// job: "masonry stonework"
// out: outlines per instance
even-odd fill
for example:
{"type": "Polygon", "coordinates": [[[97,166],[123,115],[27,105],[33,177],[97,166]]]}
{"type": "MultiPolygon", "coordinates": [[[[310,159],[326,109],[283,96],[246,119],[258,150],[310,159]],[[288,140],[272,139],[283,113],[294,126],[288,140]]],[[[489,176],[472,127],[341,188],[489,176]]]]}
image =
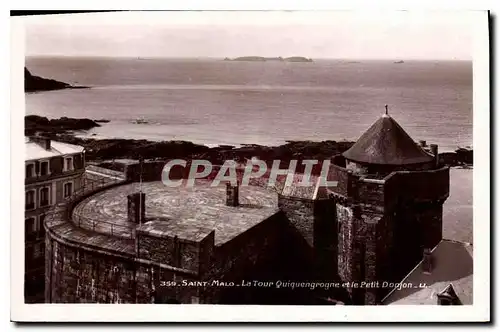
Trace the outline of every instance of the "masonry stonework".
{"type": "MultiPolygon", "coordinates": [[[[71,219],[71,211],[79,202],[67,207],[66,213],[45,222],[46,238],[46,302],[158,303],[285,304],[308,304],[331,303],[333,299],[349,304],[378,304],[392,288],[374,287],[360,287],[361,283],[399,282],[422,259],[424,251],[435,247],[442,238],[442,206],[449,193],[449,169],[438,164],[435,157],[416,145],[390,117],[384,115],[346,154],[333,156],[327,179],[337,181],[337,185],[306,188],[290,187],[271,192],[262,189],[225,185],[220,188],[198,187],[183,189],[174,195],[155,182],[161,180],[162,163],[148,162],[128,165],[125,169],[127,182],[145,181],[150,191],[146,193],[143,223],[136,223],[124,216],[126,226],[131,228],[132,237],[120,236],[82,230],[71,219]],[[349,282],[348,286],[333,289],[241,287],[256,280],[263,282],[349,282]]],[[[125,211],[137,211],[138,202],[134,195],[135,183],[128,187],[125,183],[116,191],[126,198],[116,197],[110,204],[116,220],[125,211]],[[117,201],[130,205],[122,208],[117,201]]],[[[185,180],[187,167],[178,169],[172,173],[173,178],[185,180]]],[[[104,194],[106,189],[98,189],[92,195],[104,194]]]]}

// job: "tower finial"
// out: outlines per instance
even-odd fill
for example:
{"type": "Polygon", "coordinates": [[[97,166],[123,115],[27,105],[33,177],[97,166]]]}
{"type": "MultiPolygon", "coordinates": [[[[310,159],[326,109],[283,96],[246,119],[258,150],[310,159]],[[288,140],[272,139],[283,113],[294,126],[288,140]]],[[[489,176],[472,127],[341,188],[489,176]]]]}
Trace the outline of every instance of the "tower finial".
{"type": "Polygon", "coordinates": [[[385,115],[388,115],[388,106],[389,105],[385,104],[385,115]]]}

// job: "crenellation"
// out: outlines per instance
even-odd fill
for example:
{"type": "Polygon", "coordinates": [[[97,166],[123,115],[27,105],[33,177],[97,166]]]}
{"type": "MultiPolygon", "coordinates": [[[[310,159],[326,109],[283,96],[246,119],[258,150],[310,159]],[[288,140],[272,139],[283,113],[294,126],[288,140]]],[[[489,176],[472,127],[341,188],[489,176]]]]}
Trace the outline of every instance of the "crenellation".
{"type": "MultiPolygon", "coordinates": [[[[442,206],[449,194],[449,168],[439,168],[432,155],[403,134],[387,114],[371,129],[356,144],[342,155],[334,156],[327,180],[339,181],[336,186],[299,190],[290,185],[277,192],[258,186],[243,186],[228,184],[212,188],[207,180],[197,181],[194,187],[170,188],[161,183],[161,164],[156,162],[132,163],[126,167],[127,182],[91,193],[66,207],[67,212],[46,223],[46,301],[51,302],[155,303],[249,303],[263,304],[296,301],[300,304],[317,304],[326,295],[319,290],[267,289],[219,286],[225,283],[238,283],[244,280],[259,280],[270,282],[279,280],[300,281],[320,280],[350,282],[350,286],[329,291],[328,296],[349,304],[378,304],[391,289],[354,287],[352,282],[362,283],[395,282],[400,280],[420,261],[424,248],[432,248],[442,239],[442,206]],[[78,217],[83,213],[102,223],[111,221],[125,231],[111,234],[107,229],[82,229],[78,217]],[[384,144],[375,144],[381,135],[390,135],[383,140],[384,144]],[[193,285],[185,287],[170,286],[181,283],[193,285]],[[401,145],[390,143],[396,138],[401,141],[401,145]]],[[[186,177],[179,169],[172,175],[180,180],[186,177]]]]}

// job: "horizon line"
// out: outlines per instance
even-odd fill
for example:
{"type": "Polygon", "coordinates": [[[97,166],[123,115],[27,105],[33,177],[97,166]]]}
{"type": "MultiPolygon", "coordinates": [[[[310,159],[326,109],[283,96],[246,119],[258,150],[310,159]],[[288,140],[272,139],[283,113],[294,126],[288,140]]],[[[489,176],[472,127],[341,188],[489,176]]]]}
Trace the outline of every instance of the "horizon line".
{"type": "MultiPolygon", "coordinates": [[[[143,60],[154,59],[180,59],[199,60],[206,59],[223,60],[226,58],[232,59],[240,57],[252,56],[261,57],[279,57],[280,55],[275,56],[259,55],[243,55],[230,57],[228,56],[156,56],[112,55],[76,55],[54,54],[26,54],[25,58],[33,57],[58,58],[56,57],[65,58],[110,58],[133,59],[139,59],[143,60]]],[[[284,56],[280,56],[284,58],[296,56],[303,57],[314,60],[319,60],[362,61],[440,61],[450,61],[473,62],[473,59],[433,58],[410,58],[406,57],[390,58],[360,58],[338,57],[313,57],[298,55],[284,56]]]]}

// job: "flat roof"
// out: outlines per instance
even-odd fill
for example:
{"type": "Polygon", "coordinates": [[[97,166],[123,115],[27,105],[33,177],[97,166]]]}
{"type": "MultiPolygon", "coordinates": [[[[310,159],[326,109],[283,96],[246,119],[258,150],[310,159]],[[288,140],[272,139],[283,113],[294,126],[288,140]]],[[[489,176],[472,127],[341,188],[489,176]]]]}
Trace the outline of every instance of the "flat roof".
{"type": "MultiPolygon", "coordinates": [[[[208,181],[198,180],[193,187],[168,187],[160,181],[142,183],[142,190],[146,195],[145,203],[146,207],[146,222],[140,227],[146,229],[157,226],[163,231],[189,239],[196,240],[200,234],[206,234],[208,230],[215,230],[215,245],[223,244],[278,212],[277,193],[269,189],[255,186],[244,186],[240,187],[239,197],[240,205],[235,207],[225,205],[226,191],[226,185],[222,184],[216,187],[211,187],[208,181]]],[[[139,183],[131,183],[118,186],[96,194],[87,198],[75,207],[73,211],[73,219],[78,221],[78,216],[83,216],[83,219],[95,221],[96,226],[94,230],[107,233],[110,227],[107,223],[118,225],[114,227],[114,235],[120,235],[120,225],[123,230],[123,236],[127,237],[130,232],[126,230],[136,225],[127,221],[127,195],[138,192],[141,187],[139,183]]]]}
{"type": "Polygon", "coordinates": [[[441,292],[448,286],[452,284],[457,295],[464,305],[469,305],[473,304],[473,246],[468,243],[460,242],[449,240],[442,240],[432,251],[433,268],[429,274],[423,272],[422,267],[422,261],[401,281],[402,285],[411,285],[414,287],[395,289],[383,300],[383,304],[406,304],[415,305],[419,304],[432,305],[437,305],[437,294],[441,292]]]}
{"type": "Polygon", "coordinates": [[[35,160],[53,157],[78,153],[82,153],[84,151],[84,147],[76,145],[55,141],[51,140],[51,149],[47,150],[39,144],[35,142],[30,141],[28,137],[25,137],[25,161],[35,160]]]}

